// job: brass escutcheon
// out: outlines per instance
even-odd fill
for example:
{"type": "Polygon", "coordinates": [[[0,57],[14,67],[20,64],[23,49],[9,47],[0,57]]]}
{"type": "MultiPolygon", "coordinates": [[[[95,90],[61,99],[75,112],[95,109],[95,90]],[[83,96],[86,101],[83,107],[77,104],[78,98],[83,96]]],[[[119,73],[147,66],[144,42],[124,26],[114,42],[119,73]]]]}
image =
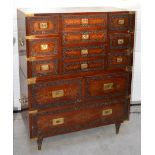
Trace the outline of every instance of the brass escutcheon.
{"type": "Polygon", "coordinates": [[[122,57],[117,57],[117,62],[119,63],[123,61],[122,57]]]}
{"type": "Polygon", "coordinates": [[[82,24],[88,24],[88,19],[86,18],[82,18],[81,21],[82,24]]]}
{"type": "Polygon", "coordinates": [[[83,34],[82,37],[83,40],[88,40],[89,38],[89,34],[83,34]]]}
{"type": "Polygon", "coordinates": [[[81,51],[81,55],[87,55],[88,53],[88,49],[82,49],[81,51]]]}
{"type": "Polygon", "coordinates": [[[124,39],[118,39],[118,44],[120,45],[124,43],[124,39]]]}
{"type": "Polygon", "coordinates": [[[41,67],[40,67],[42,71],[46,71],[49,70],[49,65],[45,64],[46,65],[41,65],[41,67]]]}
{"type": "Polygon", "coordinates": [[[81,65],[81,69],[87,69],[88,68],[88,64],[86,63],[82,64],[81,65]]]}

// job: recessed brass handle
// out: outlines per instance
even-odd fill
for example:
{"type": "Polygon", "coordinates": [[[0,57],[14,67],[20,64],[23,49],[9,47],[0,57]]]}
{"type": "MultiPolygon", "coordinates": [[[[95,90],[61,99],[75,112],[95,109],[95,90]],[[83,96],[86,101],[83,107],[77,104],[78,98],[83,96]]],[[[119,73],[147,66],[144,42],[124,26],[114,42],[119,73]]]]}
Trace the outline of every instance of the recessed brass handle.
{"type": "Polygon", "coordinates": [[[88,19],[86,18],[82,18],[81,21],[81,23],[85,25],[88,24],[88,19]]]}
{"type": "Polygon", "coordinates": [[[118,39],[118,44],[120,45],[124,43],[124,39],[118,39]]]}
{"type": "Polygon", "coordinates": [[[86,63],[82,64],[81,65],[81,69],[87,69],[88,68],[88,64],[86,63]]]}
{"type": "Polygon", "coordinates": [[[41,50],[47,50],[48,48],[48,44],[41,44],[40,46],[41,50]]]}
{"type": "Polygon", "coordinates": [[[57,98],[65,96],[64,95],[64,90],[54,90],[56,91],[52,91],[52,98],[57,98]]]}
{"type": "Polygon", "coordinates": [[[81,51],[81,55],[87,55],[88,53],[88,49],[82,49],[81,51]]]}
{"type": "Polygon", "coordinates": [[[109,90],[113,89],[114,85],[114,83],[105,83],[103,86],[104,91],[105,90],[109,90]]]}
{"type": "Polygon", "coordinates": [[[46,71],[49,70],[49,65],[45,64],[46,65],[41,65],[41,67],[40,67],[42,71],[46,71]]]}
{"type": "Polygon", "coordinates": [[[43,29],[47,29],[48,27],[48,23],[47,22],[44,22],[40,23],[40,28],[43,29]]]}
{"type": "Polygon", "coordinates": [[[83,34],[82,37],[83,40],[88,40],[89,38],[89,34],[83,34]]]}
{"type": "Polygon", "coordinates": [[[119,63],[123,61],[123,58],[121,57],[117,57],[117,62],[119,63]]]}
{"type": "Polygon", "coordinates": [[[19,44],[22,48],[24,45],[24,39],[22,38],[20,39],[19,40],[19,44]]]}
{"type": "Polygon", "coordinates": [[[102,113],[103,116],[111,115],[112,113],[112,109],[105,109],[107,110],[103,110],[102,113]]]}
{"type": "Polygon", "coordinates": [[[59,125],[64,124],[64,118],[57,118],[52,120],[52,125],[55,126],[59,125]]]}
{"type": "Polygon", "coordinates": [[[124,19],[119,19],[118,22],[119,25],[124,25],[125,22],[124,19]]]}

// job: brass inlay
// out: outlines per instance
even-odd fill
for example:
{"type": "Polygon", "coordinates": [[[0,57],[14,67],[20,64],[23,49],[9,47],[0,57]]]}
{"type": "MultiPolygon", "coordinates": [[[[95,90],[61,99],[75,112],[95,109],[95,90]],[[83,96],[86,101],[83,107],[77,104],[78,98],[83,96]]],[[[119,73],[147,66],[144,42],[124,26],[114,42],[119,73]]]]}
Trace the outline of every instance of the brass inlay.
{"type": "Polygon", "coordinates": [[[88,54],[88,49],[82,49],[81,51],[81,55],[85,55],[88,54]]]}
{"type": "Polygon", "coordinates": [[[52,98],[54,98],[63,97],[64,95],[64,90],[54,90],[56,91],[52,91],[52,98]]]}
{"type": "Polygon", "coordinates": [[[31,39],[35,39],[36,37],[32,35],[28,36],[25,36],[26,41],[27,40],[31,39]]]}
{"type": "Polygon", "coordinates": [[[118,44],[120,45],[124,43],[124,39],[118,39],[118,44]]]}
{"type": "Polygon", "coordinates": [[[112,109],[105,109],[107,110],[103,110],[102,113],[103,116],[111,115],[112,113],[112,109]]]}
{"type": "Polygon", "coordinates": [[[81,69],[87,69],[88,68],[88,64],[86,63],[82,64],[81,65],[81,69]]]}
{"type": "Polygon", "coordinates": [[[52,125],[54,126],[64,124],[64,118],[57,118],[52,120],[52,125]]]}
{"type": "Polygon", "coordinates": [[[48,44],[41,44],[40,46],[41,50],[47,50],[48,48],[48,44]]]}
{"type": "Polygon", "coordinates": [[[35,114],[39,111],[37,110],[32,110],[34,111],[29,111],[29,114],[35,114]]]}
{"type": "Polygon", "coordinates": [[[28,61],[35,61],[36,59],[36,57],[30,57],[25,59],[28,61]]]}
{"type": "Polygon", "coordinates": [[[88,40],[89,38],[89,34],[83,34],[82,37],[83,40],[88,40]]]}
{"type": "Polygon", "coordinates": [[[119,25],[123,25],[125,23],[124,19],[119,19],[118,22],[119,25]]]}
{"type": "Polygon", "coordinates": [[[123,61],[123,58],[121,57],[117,57],[117,62],[119,63],[123,61]]]}
{"type": "Polygon", "coordinates": [[[105,90],[108,90],[113,89],[114,83],[105,83],[103,86],[104,91],[105,90]]]}
{"type": "Polygon", "coordinates": [[[49,65],[45,64],[46,65],[41,65],[40,68],[42,71],[46,71],[49,70],[49,65]]]}
{"type": "Polygon", "coordinates": [[[81,23],[84,24],[88,24],[88,19],[87,18],[83,18],[82,20],[81,18],[81,23]]]}
{"type": "Polygon", "coordinates": [[[36,82],[36,78],[29,78],[28,80],[27,78],[27,84],[29,85],[37,83],[36,82]]]}
{"type": "Polygon", "coordinates": [[[48,23],[47,22],[44,22],[40,23],[40,28],[43,29],[47,29],[48,27],[48,23]]]}

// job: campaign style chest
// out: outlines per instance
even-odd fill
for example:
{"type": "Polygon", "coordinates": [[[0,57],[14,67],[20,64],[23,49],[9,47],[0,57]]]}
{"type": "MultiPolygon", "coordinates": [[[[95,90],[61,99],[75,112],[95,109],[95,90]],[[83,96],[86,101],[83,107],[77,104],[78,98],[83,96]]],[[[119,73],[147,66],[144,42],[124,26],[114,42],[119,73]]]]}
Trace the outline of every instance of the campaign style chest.
{"type": "Polygon", "coordinates": [[[29,110],[29,126],[30,138],[36,138],[39,151],[41,148],[43,138],[47,137],[81,130],[111,124],[115,124],[116,128],[118,134],[120,125],[123,121],[129,119],[130,107],[131,85],[133,57],[135,17],[135,12],[125,10],[102,8],[65,8],[63,9],[52,9],[45,12],[39,12],[28,9],[18,9],[18,28],[19,50],[20,81],[21,101],[27,101],[29,110]]]}

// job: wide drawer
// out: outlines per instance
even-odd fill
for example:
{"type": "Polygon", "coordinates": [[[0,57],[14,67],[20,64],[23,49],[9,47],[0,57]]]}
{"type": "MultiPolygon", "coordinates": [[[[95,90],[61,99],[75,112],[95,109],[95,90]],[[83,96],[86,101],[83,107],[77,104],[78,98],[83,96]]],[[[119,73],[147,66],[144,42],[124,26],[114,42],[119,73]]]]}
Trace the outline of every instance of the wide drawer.
{"type": "Polygon", "coordinates": [[[33,56],[39,57],[46,56],[56,56],[58,53],[58,38],[36,38],[38,39],[33,39],[27,40],[27,45],[28,57],[33,56]]]}
{"type": "Polygon", "coordinates": [[[81,101],[82,91],[82,83],[81,78],[76,78],[78,79],[60,80],[58,80],[49,82],[37,83],[33,85],[30,85],[29,88],[30,108],[33,109],[42,109],[52,107],[56,107],[65,105],[73,103],[71,104],[73,104],[81,101]]]}
{"type": "Polygon", "coordinates": [[[127,13],[110,13],[109,16],[109,30],[114,31],[126,31],[130,30],[128,31],[133,31],[134,27],[132,26],[134,26],[133,21],[134,23],[134,12],[129,13],[131,12],[127,13]]]}
{"type": "Polygon", "coordinates": [[[99,45],[95,46],[89,45],[90,46],[85,46],[81,47],[83,46],[77,47],[78,46],[72,47],[68,47],[63,49],[63,58],[78,58],[87,57],[91,57],[105,55],[106,52],[105,47],[104,45],[99,45]]]}
{"type": "Polygon", "coordinates": [[[94,127],[100,126],[105,124],[109,124],[123,121],[127,118],[128,112],[128,106],[127,104],[123,102],[119,102],[119,103],[112,105],[103,106],[103,105],[96,106],[96,105],[90,107],[84,108],[68,108],[61,110],[52,111],[38,112],[37,116],[30,115],[32,127],[31,134],[32,138],[35,134],[37,135],[45,137],[51,135],[49,136],[65,133],[84,129],[94,127]],[[36,128],[38,129],[37,134],[36,133],[36,128]]]}
{"type": "Polygon", "coordinates": [[[73,15],[63,15],[62,17],[63,27],[63,31],[72,31],[81,30],[94,29],[99,27],[106,28],[107,24],[107,14],[84,14],[80,15],[75,14],[73,15]]]}
{"type": "Polygon", "coordinates": [[[77,32],[64,32],[63,35],[63,44],[81,43],[97,42],[106,42],[107,38],[107,32],[106,30],[98,31],[100,30],[95,30],[93,31],[77,32]]]}
{"type": "Polygon", "coordinates": [[[68,62],[67,59],[64,63],[63,71],[66,75],[66,73],[75,73],[82,72],[93,71],[97,71],[104,70],[104,57],[102,57],[102,58],[94,60],[88,60],[78,61],[80,60],[76,61],[78,60],[72,62],[68,62]]]}
{"type": "Polygon", "coordinates": [[[48,16],[40,16],[30,17],[26,17],[27,32],[25,33],[28,35],[49,34],[58,34],[59,32],[59,16],[57,15],[52,15],[48,16]]]}
{"type": "Polygon", "coordinates": [[[115,34],[110,34],[110,50],[114,50],[117,49],[122,50],[131,49],[132,45],[132,39],[131,34],[121,33],[113,33],[115,34]]]}
{"type": "Polygon", "coordinates": [[[107,75],[103,75],[91,76],[86,78],[86,99],[89,100],[93,100],[91,99],[97,100],[95,99],[111,98],[121,96],[125,96],[129,95],[129,85],[130,87],[129,78],[129,74],[127,73],[112,73],[107,75]]]}
{"type": "Polygon", "coordinates": [[[50,76],[58,74],[58,59],[54,59],[56,58],[49,60],[50,59],[46,60],[42,60],[28,61],[28,78],[35,77],[41,77],[50,76]]]}

